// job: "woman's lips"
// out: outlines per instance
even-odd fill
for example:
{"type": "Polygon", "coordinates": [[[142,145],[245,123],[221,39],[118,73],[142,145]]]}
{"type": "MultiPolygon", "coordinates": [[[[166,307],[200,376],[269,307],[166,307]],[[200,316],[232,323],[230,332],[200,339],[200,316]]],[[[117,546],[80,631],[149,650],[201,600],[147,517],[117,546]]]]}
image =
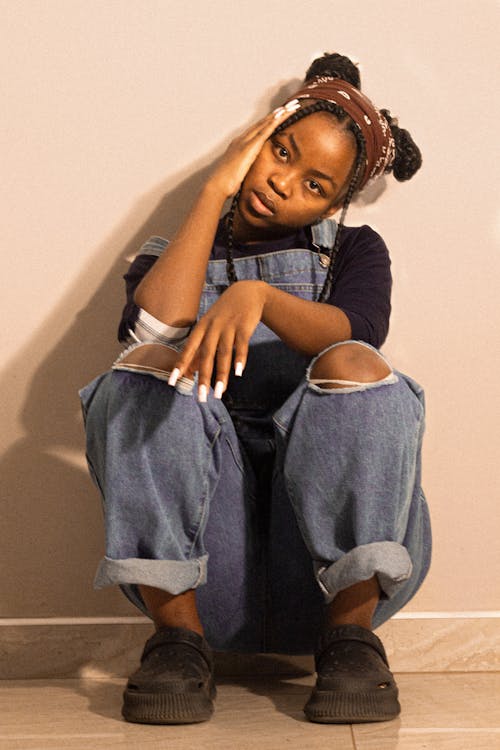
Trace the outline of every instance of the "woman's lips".
{"type": "Polygon", "coordinates": [[[276,209],[274,204],[272,200],[268,198],[265,194],[259,191],[251,191],[249,198],[250,204],[255,212],[261,215],[269,216],[274,214],[276,209]]]}

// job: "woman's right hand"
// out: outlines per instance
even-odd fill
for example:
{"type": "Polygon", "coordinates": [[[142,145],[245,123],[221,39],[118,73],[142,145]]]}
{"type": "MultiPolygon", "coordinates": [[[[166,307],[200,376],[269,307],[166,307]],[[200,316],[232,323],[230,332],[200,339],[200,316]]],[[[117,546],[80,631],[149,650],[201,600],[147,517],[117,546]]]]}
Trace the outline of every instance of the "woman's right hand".
{"type": "Polygon", "coordinates": [[[255,123],[244,132],[233,140],[217,164],[207,182],[221,191],[225,199],[230,197],[238,191],[248,171],[260,152],[264,144],[278,126],[300,107],[298,100],[293,100],[284,107],[280,107],[255,123]]]}
{"type": "Polygon", "coordinates": [[[136,304],[161,321],[176,327],[184,327],[196,320],[208,262],[225,200],[237,192],[250,167],[274,129],[285,120],[300,105],[290,102],[287,107],[278,109],[256,123],[232,142],[198,195],[191,209],[170,243],[159,259],[144,277],[135,292],[134,297],[136,304]]]}

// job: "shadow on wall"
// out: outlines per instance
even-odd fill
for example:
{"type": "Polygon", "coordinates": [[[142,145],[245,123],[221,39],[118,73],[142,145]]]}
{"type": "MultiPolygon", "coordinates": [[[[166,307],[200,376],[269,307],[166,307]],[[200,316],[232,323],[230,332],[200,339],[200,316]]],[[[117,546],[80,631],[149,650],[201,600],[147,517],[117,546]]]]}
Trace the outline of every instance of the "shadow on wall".
{"type": "MultiPolygon", "coordinates": [[[[149,207],[158,193],[163,197],[143,225],[128,239],[136,214],[142,214],[140,202],[93,257],[85,271],[57,306],[50,318],[3,372],[0,387],[5,404],[14,405],[21,386],[27,362],[40,359],[41,363],[27,388],[27,397],[22,409],[22,423],[26,434],[9,448],[0,465],[2,481],[2,517],[3,541],[0,553],[0,564],[6,585],[0,600],[4,617],[80,616],[138,613],[116,589],[97,594],[90,589],[96,565],[102,555],[104,543],[98,495],[88,475],[83,457],[84,437],[77,391],[99,373],[108,369],[120,350],[115,335],[125,297],[122,277],[128,265],[125,258],[136,253],[144,241],[153,234],[171,237],[187,211],[195,194],[212,170],[208,164],[170,189],[175,177],[142,199],[149,207]],[[73,318],[77,301],[87,289],[95,289],[55,347],[48,354],[44,350],[44,340],[52,335],[56,323],[73,318]],[[112,258],[116,259],[106,276],[97,285],[98,269],[112,258]]],[[[261,112],[281,104],[297,86],[296,81],[281,86],[274,95],[266,94],[256,107],[261,112]]]]}
{"type": "MultiPolygon", "coordinates": [[[[122,277],[128,266],[125,258],[136,253],[144,241],[153,234],[170,237],[182,219],[194,195],[208,175],[209,166],[199,170],[167,193],[160,187],[163,197],[146,221],[125,244],[119,242],[125,233],[120,227],[100,249],[73,287],[57,306],[51,318],[31,339],[2,374],[0,390],[7,405],[16,399],[28,358],[42,361],[28,387],[21,415],[25,436],[10,447],[1,464],[3,542],[0,557],[5,589],[2,593],[2,615],[7,617],[66,616],[101,614],[103,606],[116,613],[116,604],[122,612],[136,612],[118,592],[108,592],[108,597],[94,593],[90,589],[96,565],[103,552],[103,536],[98,495],[90,480],[83,459],[84,440],[82,421],[77,391],[98,374],[108,369],[120,350],[116,337],[117,327],[125,297],[122,277]],[[115,262],[75,317],[75,301],[96,275],[96,266],[108,267],[108,260],[114,257],[115,262]],[[68,319],[68,329],[50,352],[44,352],[44,340],[53,333],[53,321],[68,319]]],[[[129,216],[123,223],[131,224],[129,216]]]]}

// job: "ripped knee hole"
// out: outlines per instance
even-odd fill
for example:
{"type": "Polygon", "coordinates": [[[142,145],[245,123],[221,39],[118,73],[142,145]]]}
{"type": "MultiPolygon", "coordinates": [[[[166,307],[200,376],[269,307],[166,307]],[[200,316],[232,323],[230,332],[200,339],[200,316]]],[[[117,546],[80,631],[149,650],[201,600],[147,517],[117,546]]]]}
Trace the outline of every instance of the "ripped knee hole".
{"type": "Polygon", "coordinates": [[[392,370],[379,353],[361,344],[353,343],[347,343],[327,350],[315,362],[310,372],[309,382],[326,389],[331,389],[351,387],[382,381],[392,375],[392,370]]]}
{"type": "Polygon", "coordinates": [[[136,367],[139,370],[151,370],[169,373],[172,369],[179,356],[179,352],[175,349],[163,344],[146,342],[135,347],[128,352],[126,351],[114,364],[118,366],[123,365],[136,367]]]}

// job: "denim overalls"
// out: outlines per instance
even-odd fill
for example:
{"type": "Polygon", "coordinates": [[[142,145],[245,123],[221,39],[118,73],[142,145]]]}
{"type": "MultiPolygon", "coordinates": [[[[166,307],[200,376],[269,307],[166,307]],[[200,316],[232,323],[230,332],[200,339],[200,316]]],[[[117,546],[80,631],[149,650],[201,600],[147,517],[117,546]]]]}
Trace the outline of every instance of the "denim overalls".
{"type": "MultiPolygon", "coordinates": [[[[423,391],[411,378],[394,371],[382,381],[327,390],[310,382],[309,374],[314,362],[287,347],[270,329],[260,322],[252,338],[243,378],[231,377],[223,402],[214,398],[211,388],[207,403],[198,403],[196,392],[182,386],[173,388],[151,375],[115,369],[97,378],[80,392],[87,430],[87,454],[90,470],[103,495],[106,530],[106,554],[97,571],[95,587],[118,584],[136,605],[146,612],[136,584],[147,584],[176,594],[194,587],[207,639],[215,649],[304,653],[313,651],[324,607],[338,591],[376,574],[383,592],[374,617],[375,627],[390,617],[416,593],[429,568],[431,545],[429,514],[421,486],[420,460],[424,418],[423,391]]],[[[327,273],[320,254],[305,248],[235,259],[238,279],[259,279],[307,300],[316,300],[327,273]]],[[[210,261],[198,314],[203,315],[228,285],[225,261],[210,261]]],[[[337,225],[330,220],[313,227],[313,242],[322,247],[331,246],[337,225]]],[[[151,249],[158,251],[166,242],[154,237],[151,249]]]]}

